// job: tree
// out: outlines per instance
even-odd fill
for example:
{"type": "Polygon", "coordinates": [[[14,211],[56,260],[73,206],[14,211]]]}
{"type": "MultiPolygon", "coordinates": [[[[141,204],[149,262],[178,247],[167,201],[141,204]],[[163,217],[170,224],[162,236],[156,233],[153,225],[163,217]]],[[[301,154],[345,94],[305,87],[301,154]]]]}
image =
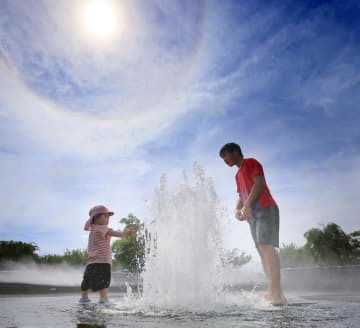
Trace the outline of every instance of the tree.
{"type": "Polygon", "coordinates": [[[304,234],[307,241],[304,247],[311,255],[314,258],[315,262],[321,265],[342,265],[356,262],[359,258],[359,242],[355,237],[357,236],[357,232],[353,232],[354,236],[348,235],[335,223],[328,223],[323,229],[323,230],[315,228],[311,229],[304,234]]]}
{"type": "Polygon", "coordinates": [[[23,258],[28,258],[37,259],[38,256],[35,252],[39,249],[37,245],[33,243],[26,243],[18,241],[14,241],[12,240],[10,241],[0,241],[0,261],[5,260],[10,260],[17,261],[23,258]]]}
{"type": "Polygon", "coordinates": [[[48,255],[40,256],[37,261],[37,262],[41,264],[52,264],[50,265],[57,264],[61,264],[63,261],[63,257],[62,255],[50,254],[46,254],[48,255]]]}
{"type": "MultiPolygon", "coordinates": [[[[127,269],[132,272],[140,272],[143,270],[145,263],[145,255],[144,251],[145,247],[145,241],[143,236],[139,233],[135,236],[124,237],[114,242],[112,246],[112,250],[114,253],[115,262],[119,263],[123,267],[127,269]]],[[[132,228],[140,232],[144,229],[144,225],[137,217],[130,213],[128,217],[120,219],[120,223],[125,224],[125,230],[132,228]]]]}
{"type": "Polygon", "coordinates": [[[85,265],[87,261],[88,253],[87,255],[87,250],[83,250],[79,249],[69,250],[67,249],[64,253],[63,255],[52,254],[48,254],[43,256],[39,256],[37,260],[38,263],[45,264],[57,264],[66,263],[72,265],[85,265]]]}
{"type": "Polygon", "coordinates": [[[360,230],[350,233],[349,237],[350,236],[351,237],[350,242],[352,246],[352,247],[357,254],[358,255],[360,255],[360,230]]]}
{"type": "Polygon", "coordinates": [[[349,234],[350,238],[350,243],[353,250],[352,259],[353,264],[360,264],[360,230],[356,231],[355,231],[349,234]]]}
{"type": "Polygon", "coordinates": [[[288,245],[283,244],[283,245],[279,250],[279,255],[280,259],[281,267],[297,267],[313,265],[314,261],[311,255],[308,250],[304,247],[299,247],[292,243],[288,245]]]}
{"type": "Polygon", "coordinates": [[[223,264],[226,265],[231,264],[229,265],[237,266],[241,266],[247,263],[251,260],[251,255],[247,255],[247,254],[243,252],[239,253],[241,252],[236,248],[232,249],[234,250],[229,250],[225,251],[225,255],[223,259],[223,264]]]}
{"type": "Polygon", "coordinates": [[[84,265],[87,263],[88,255],[87,250],[76,249],[74,250],[69,250],[67,249],[64,253],[63,257],[63,261],[69,264],[74,265],[84,265]]]}

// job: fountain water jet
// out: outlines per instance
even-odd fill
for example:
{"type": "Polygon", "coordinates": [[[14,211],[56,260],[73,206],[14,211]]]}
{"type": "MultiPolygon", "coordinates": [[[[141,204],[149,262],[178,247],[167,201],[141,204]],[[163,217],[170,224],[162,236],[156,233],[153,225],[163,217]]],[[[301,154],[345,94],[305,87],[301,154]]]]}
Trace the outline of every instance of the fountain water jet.
{"type": "Polygon", "coordinates": [[[210,311],[215,305],[221,296],[222,285],[221,280],[222,268],[221,261],[222,243],[220,235],[219,223],[221,216],[218,204],[218,200],[211,179],[205,177],[203,168],[195,163],[193,167],[193,175],[189,178],[184,171],[183,181],[174,192],[168,191],[166,177],[162,175],[159,186],[156,190],[151,210],[152,221],[147,227],[148,237],[146,243],[146,269],[143,273],[143,291],[142,300],[143,304],[162,309],[180,309],[194,311],[210,311]]]}

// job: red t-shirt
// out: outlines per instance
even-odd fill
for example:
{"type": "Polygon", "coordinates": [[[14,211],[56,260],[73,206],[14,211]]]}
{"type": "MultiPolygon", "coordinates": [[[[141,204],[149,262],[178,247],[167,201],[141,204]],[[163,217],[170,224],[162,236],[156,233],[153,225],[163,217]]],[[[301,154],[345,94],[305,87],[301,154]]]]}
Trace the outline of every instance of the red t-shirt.
{"type": "MultiPolygon", "coordinates": [[[[243,159],[243,162],[236,175],[237,192],[239,193],[244,204],[249,196],[251,190],[254,184],[253,177],[258,176],[264,176],[264,172],[261,164],[255,159],[251,158],[243,159]]],[[[265,181],[265,187],[261,194],[253,206],[254,210],[259,207],[261,208],[277,204],[271,195],[268,187],[265,181]]]]}

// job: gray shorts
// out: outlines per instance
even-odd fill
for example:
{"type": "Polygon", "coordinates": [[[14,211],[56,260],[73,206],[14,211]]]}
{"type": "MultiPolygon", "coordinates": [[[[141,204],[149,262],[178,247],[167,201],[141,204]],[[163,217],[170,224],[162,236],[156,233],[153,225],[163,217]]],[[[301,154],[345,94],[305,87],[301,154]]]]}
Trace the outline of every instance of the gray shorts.
{"type": "Polygon", "coordinates": [[[278,206],[274,205],[258,209],[253,212],[254,219],[250,220],[249,221],[250,228],[252,236],[256,246],[260,244],[269,244],[275,247],[279,247],[279,211],[278,206]]]}

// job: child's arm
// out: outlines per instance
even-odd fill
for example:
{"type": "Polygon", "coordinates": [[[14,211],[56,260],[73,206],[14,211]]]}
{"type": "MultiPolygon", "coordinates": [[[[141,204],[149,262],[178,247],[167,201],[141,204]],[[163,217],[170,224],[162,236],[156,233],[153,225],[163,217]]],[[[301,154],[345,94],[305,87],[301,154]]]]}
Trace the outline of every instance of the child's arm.
{"type": "Polygon", "coordinates": [[[107,235],[107,236],[116,237],[121,237],[134,236],[136,234],[136,230],[131,228],[124,231],[119,231],[121,230],[116,231],[111,229],[108,230],[107,235]]]}
{"type": "Polygon", "coordinates": [[[244,205],[242,209],[244,217],[248,220],[253,218],[252,213],[252,207],[254,203],[259,197],[264,189],[265,183],[265,181],[264,176],[260,175],[256,175],[258,176],[253,177],[254,184],[251,189],[249,196],[244,205]]]}
{"type": "Polygon", "coordinates": [[[90,231],[91,229],[91,224],[92,220],[90,219],[88,219],[85,224],[84,229],[86,231],[90,231]]]}

